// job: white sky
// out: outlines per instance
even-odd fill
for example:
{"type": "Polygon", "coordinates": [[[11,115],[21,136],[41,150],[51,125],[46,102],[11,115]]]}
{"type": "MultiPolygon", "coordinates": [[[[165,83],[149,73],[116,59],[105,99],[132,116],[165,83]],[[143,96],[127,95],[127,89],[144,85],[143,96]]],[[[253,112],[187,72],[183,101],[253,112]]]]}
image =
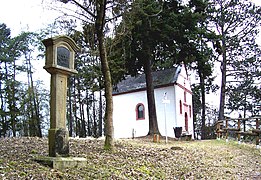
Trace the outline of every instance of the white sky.
{"type": "Polygon", "coordinates": [[[12,36],[16,36],[17,35],[22,31],[36,31],[42,28],[46,27],[46,25],[52,23],[56,17],[60,16],[59,15],[56,11],[52,11],[47,9],[45,4],[46,4],[51,1],[49,0],[0,0],[1,1],[0,12],[0,23],[4,23],[8,26],[7,27],[11,29],[12,36]]]}
{"type": "MultiPolygon", "coordinates": [[[[60,15],[57,11],[52,10],[48,10],[47,6],[51,7],[50,6],[51,2],[57,5],[59,3],[55,3],[55,0],[0,0],[0,23],[6,23],[7,27],[11,29],[11,34],[13,37],[17,35],[22,31],[29,31],[34,32],[42,28],[44,28],[49,24],[53,23],[56,18],[60,15]]],[[[43,69],[44,64],[44,60],[36,62],[37,74],[34,79],[43,80],[47,84],[47,88],[49,88],[49,81],[50,77],[48,73],[43,69]]],[[[211,100],[210,103],[217,104],[215,103],[219,102],[219,97],[211,100]]],[[[260,6],[261,6],[261,0],[250,0],[253,2],[260,6]]],[[[261,35],[259,35],[258,40],[261,45],[261,35]]]]}
{"type": "MultiPolygon", "coordinates": [[[[0,0],[1,4],[0,9],[0,23],[6,23],[7,27],[11,29],[11,36],[14,37],[18,35],[23,31],[27,31],[34,32],[46,27],[49,24],[53,23],[56,18],[61,14],[53,10],[49,10],[46,4],[49,5],[52,0],[0,0]]],[[[42,80],[46,84],[46,88],[49,89],[50,76],[43,68],[45,59],[40,60],[32,62],[35,69],[34,80],[42,80]]],[[[26,77],[19,77],[26,81],[26,77]]]]}
{"type": "MultiPolygon", "coordinates": [[[[52,10],[48,10],[47,6],[49,6],[52,2],[55,4],[63,4],[61,3],[57,3],[53,2],[56,0],[0,0],[0,23],[4,23],[11,29],[12,35],[12,36],[16,36],[18,34],[22,31],[35,31],[41,28],[47,27],[46,26],[46,25],[53,22],[55,18],[59,16],[59,12],[52,10]]],[[[261,6],[261,0],[250,0],[260,6],[261,6]]]]}

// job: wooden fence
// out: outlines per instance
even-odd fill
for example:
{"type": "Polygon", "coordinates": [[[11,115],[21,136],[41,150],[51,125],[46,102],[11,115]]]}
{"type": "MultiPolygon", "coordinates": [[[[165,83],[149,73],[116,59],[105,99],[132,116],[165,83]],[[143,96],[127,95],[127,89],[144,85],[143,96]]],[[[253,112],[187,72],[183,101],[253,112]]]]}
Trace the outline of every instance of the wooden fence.
{"type": "Polygon", "coordinates": [[[216,127],[217,139],[220,139],[221,137],[225,137],[226,141],[227,143],[228,141],[229,132],[230,133],[235,133],[239,144],[241,143],[241,136],[251,136],[255,137],[256,147],[256,148],[260,148],[259,143],[261,132],[260,128],[261,116],[257,116],[259,117],[243,118],[239,118],[235,119],[227,118],[224,120],[219,120],[216,127]],[[250,127],[245,127],[247,126],[247,122],[250,127]]]}

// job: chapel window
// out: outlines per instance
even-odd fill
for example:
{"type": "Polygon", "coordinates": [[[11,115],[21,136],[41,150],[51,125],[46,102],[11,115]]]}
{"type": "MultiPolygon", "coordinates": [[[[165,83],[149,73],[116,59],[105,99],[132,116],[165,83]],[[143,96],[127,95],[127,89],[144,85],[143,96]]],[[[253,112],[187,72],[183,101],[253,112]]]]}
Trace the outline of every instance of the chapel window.
{"type": "Polygon", "coordinates": [[[145,109],[143,104],[139,103],[138,105],[137,103],[136,110],[136,119],[139,120],[145,119],[145,109]]]}

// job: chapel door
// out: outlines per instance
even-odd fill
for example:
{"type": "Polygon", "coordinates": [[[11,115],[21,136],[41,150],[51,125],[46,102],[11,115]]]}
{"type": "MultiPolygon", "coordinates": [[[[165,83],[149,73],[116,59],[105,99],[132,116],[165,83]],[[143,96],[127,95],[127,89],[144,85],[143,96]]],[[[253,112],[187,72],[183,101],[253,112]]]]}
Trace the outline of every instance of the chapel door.
{"type": "Polygon", "coordinates": [[[188,131],[188,116],[186,111],[185,116],[185,130],[188,131]]]}

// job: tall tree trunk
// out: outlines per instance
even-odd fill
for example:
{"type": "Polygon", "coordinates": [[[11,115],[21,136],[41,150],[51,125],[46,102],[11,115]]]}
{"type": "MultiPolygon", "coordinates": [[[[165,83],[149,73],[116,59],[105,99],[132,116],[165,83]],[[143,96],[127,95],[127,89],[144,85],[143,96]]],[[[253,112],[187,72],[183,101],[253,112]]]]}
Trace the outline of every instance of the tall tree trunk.
{"type": "Polygon", "coordinates": [[[86,137],[85,123],[83,117],[83,109],[81,97],[81,91],[80,82],[81,84],[79,77],[77,77],[77,84],[76,82],[77,86],[76,85],[77,89],[77,96],[78,102],[77,100],[79,107],[79,137],[86,137]]]}
{"type": "Polygon", "coordinates": [[[223,2],[222,0],[220,5],[221,7],[221,24],[222,46],[222,54],[221,71],[222,75],[221,84],[220,103],[219,110],[219,120],[223,120],[225,119],[224,116],[225,103],[226,87],[226,79],[227,67],[226,50],[226,34],[224,29],[225,24],[224,19],[225,21],[225,14],[223,8],[223,2]]]}
{"type": "Polygon", "coordinates": [[[84,103],[81,104],[82,108],[81,107],[82,111],[82,115],[81,113],[82,117],[82,123],[83,137],[86,137],[87,136],[86,127],[85,114],[84,107],[84,103]]]}
{"type": "Polygon", "coordinates": [[[105,83],[105,94],[106,102],[105,123],[105,141],[104,148],[107,149],[112,149],[114,145],[113,142],[113,109],[112,88],[112,84],[111,75],[109,67],[109,63],[108,63],[106,51],[104,39],[104,32],[105,14],[107,0],[101,0],[96,2],[96,6],[97,14],[95,25],[98,40],[98,44],[101,62],[102,70],[103,75],[105,83]]]}
{"type": "Polygon", "coordinates": [[[11,90],[8,92],[11,93],[10,111],[11,124],[13,135],[13,137],[16,137],[16,104],[15,95],[16,91],[15,89],[16,71],[16,67],[15,60],[12,62],[14,62],[13,69],[13,75],[11,85],[11,90]]]}
{"type": "Polygon", "coordinates": [[[222,75],[221,84],[220,103],[219,110],[219,120],[224,120],[224,114],[225,104],[226,88],[226,82],[227,64],[226,53],[225,38],[223,34],[222,41],[222,47],[223,53],[222,58],[221,71],[222,75]]]}
{"type": "Polygon", "coordinates": [[[38,137],[42,137],[41,123],[40,112],[40,107],[39,103],[40,104],[39,100],[38,96],[39,97],[37,93],[37,90],[35,89],[34,93],[35,99],[34,97],[36,112],[36,117],[37,123],[36,121],[37,125],[37,135],[38,137]]]}
{"type": "Polygon", "coordinates": [[[103,121],[102,114],[102,103],[103,105],[102,100],[102,92],[100,89],[99,94],[99,122],[98,127],[99,125],[98,130],[98,136],[101,137],[102,135],[102,119],[103,121]]]}
{"type": "Polygon", "coordinates": [[[4,92],[4,96],[3,97],[1,92],[1,109],[3,110],[3,114],[2,112],[1,114],[3,118],[2,121],[3,119],[2,130],[3,131],[2,133],[5,138],[7,135],[8,129],[9,131],[10,122],[8,118],[8,105],[9,93],[9,89],[8,84],[9,84],[8,80],[9,82],[8,76],[9,78],[8,67],[7,62],[4,62],[5,74],[3,75],[3,79],[0,80],[3,80],[5,85],[4,85],[2,93],[3,92],[4,92]]]}
{"type": "MultiPolygon", "coordinates": [[[[244,107],[243,112],[243,118],[246,118],[246,113],[247,109],[246,104],[246,94],[244,97],[244,105],[243,109],[244,107]]],[[[243,120],[243,131],[246,132],[246,122],[247,121],[243,120]]],[[[245,135],[244,138],[246,137],[245,135]]]]}
{"type": "Polygon", "coordinates": [[[69,104],[68,102],[69,109],[68,107],[69,111],[67,111],[67,116],[69,123],[68,121],[69,136],[72,137],[73,133],[73,121],[72,106],[72,92],[71,94],[72,89],[71,82],[71,78],[69,78],[69,85],[68,94],[69,104]]]}
{"type": "MultiPolygon", "coordinates": [[[[0,132],[0,138],[1,138],[3,134],[3,130],[4,118],[4,108],[3,110],[4,105],[3,102],[4,104],[3,99],[3,95],[4,94],[0,93],[0,105],[1,103],[0,111],[1,112],[0,115],[1,120],[0,118],[0,124],[2,124],[2,126],[0,126],[1,131],[0,132]]],[[[2,92],[3,91],[2,88],[2,75],[0,72],[0,91],[2,92]]],[[[1,62],[0,65],[1,67],[1,62]]]]}
{"type": "Polygon", "coordinates": [[[34,124],[36,131],[36,136],[41,137],[42,137],[41,126],[40,115],[39,110],[40,112],[39,108],[39,104],[37,102],[37,98],[33,82],[31,67],[30,58],[29,60],[30,70],[29,68],[30,75],[29,73],[31,84],[32,95],[33,101],[33,110],[35,113],[35,119],[34,117],[35,121],[34,124]]]}
{"type": "MultiPolygon", "coordinates": [[[[193,114],[192,113],[193,117],[193,123],[194,137],[196,139],[198,139],[198,131],[194,130],[196,129],[197,115],[196,111],[193,110],[192,112],[193,114]]],[[[192,102],[192,109],[194,109],[195,105],[195,101],[193,95],[192,98],[193,99],[192,102]]]]}
{"type": "MultiPolygon", "coordinates": [[[[3,95],[3,93],[0,93],[0,98],[1,102],[0,100],[1,107],[0,112],[1,110],[0,116],[1,114],[1,121],[2,127],[1,127],[2,129],[0,133],[0,137],[3,137],[1,136],[5,137],[7,129],[6,130],[7,125],[6,127],[6,122],[5,107],[5,103],[3,95]]],[[[1,80],[3,80],[2,76],[3,78],[3,76],[4,75],[0,74],[1,75],[0,81],[0,88],[1,92],[4,92],[4,89],[2,89],[2,82],[1,80]]]]}
{"type": "Polygon", "coordinates": [[[88,95],[88,93],[89,95],[88,90],[86,90],[86,97],[87,103],[86,101],[87,109],[86,107],[87,117],[87,136],[91,136],[92,134],[91,133],[91,129],[92,125],[90,117],[90,109],[89,111],[90,104],[88,95]]]}
{"type": "Polygon", "coordinates": [[[76,81],[75,77],[73,77],[72,87],[73,87],[72,91],[73,103],[73,107],[72,105],[73,109],[73,117],[75,124],[75,135],[78,136],[79,136],[79,123],[77,117],[77,105],[76,98],[77,100],[76,89],[76,85],[75,81],[76,81]]]}
{"type": "Polygon", "coordinates": [[[28,113],[26,106],[24,104],[23,111],[23,118],[24,116],[23,120],[22,124],[23,122],[23,128],[24,136],[27,137],[29,136],[29,125],[28,120],[30,116],[28,113]]]}
{"type": "Polygon", "coordinates": [[[12,89],[11,90],[12,83],[12,79],[8,79],[8,77],[10,77],[9,71],[8,70],[9,68],[7,62],[5,62],[5,83],[6,103],[6,107],[7,107],[5,112],[6,112],[6,122],[4,128],[5,130],[6,128],[6,134],[8,130],[10,125],[11,125],[11,131],[13,128],[12,129],[13,125],[12,108],[12,91],[11,93],[12,89]],[[9,111],[10,119],[8,119],[8,113],[7,111],[9,111]]]}
{"type": "Polygon", "coordinates": [[[28,107],[27,111],[29,111],[28,114],[29,132],[29,136],[36,136],[35,132],[34,117],[34,112],[32,108],[33,107],[32,100],[32,90],[30,80],[30,78],[29,73],[30,75],[29,68],[29,64],[26,58],[27,72],[27,82],[28,88],[27,92],[28,96],[28,107]]]}
{"type": "Polygon", "coordinates": [[[151,64],[151,54],[150,47],[146,44],[145,43],[144,48],[146,53],[146,57],[144,60],[144,68],[146,81],[147,93],[148,108],[149,116],[149,130],[148,135],[160,134],[158,127],[157,117],[156,110],[155,100],[154,89],[152,73],[151,64]]]}
{"type": "Polygon", "coordinates": [[[30,135],[33,136],[35,136],[42,137],[41,126],[40,116],[39,103],[37,102],[37,98],[36,93],[34,87],[33,79],[32,75],[32,71],[31,67],[32,67],[30,59],[30,55],[25,54],[27,67],[27,68],[28,88],[30,105],[31,115],[30,125],[31,125],[30,131],[31,131],[30,135]]]}
{"type": "Polygon", "coordinates": [[[29,135],[32,136],[36,136],[36,130],[34,120],[35,117],[34,112],[32,108],[33,107],[32,103],[32,99],[31,92],[32,91],[30,87],[28,87],[29,102],[28,105],[29,108],[27,109],[31,112],[27,113],[31,115],[27,116],[29,117],[29,135]]]}
{"type": "Polygon", "coordinates": [[[93,115],[93,130],[92,128],[93,132],[93,136],[96,137],[97,137],[97,125],[96,110],[96,105],[95,101],[96,101],[94,93],[94,90],[92,93],[93,102],[92,100],[93,104],[92,108],[93,107],[92,113],[93,115]]]}
{"type": "Polygon", "coordinates": [[[206,127],[205,123],[206,119],[205,121],[206,117],[205,119],[206,115],[205,113],[206,111],[205,96],[205,85],[203,72],[198,73],[200,74],[200,82],[201,98],[201,108],[202,112],[201,116],[202,120],[201,133],[201,139],[205,139],[206,137],[206,127]]]}

